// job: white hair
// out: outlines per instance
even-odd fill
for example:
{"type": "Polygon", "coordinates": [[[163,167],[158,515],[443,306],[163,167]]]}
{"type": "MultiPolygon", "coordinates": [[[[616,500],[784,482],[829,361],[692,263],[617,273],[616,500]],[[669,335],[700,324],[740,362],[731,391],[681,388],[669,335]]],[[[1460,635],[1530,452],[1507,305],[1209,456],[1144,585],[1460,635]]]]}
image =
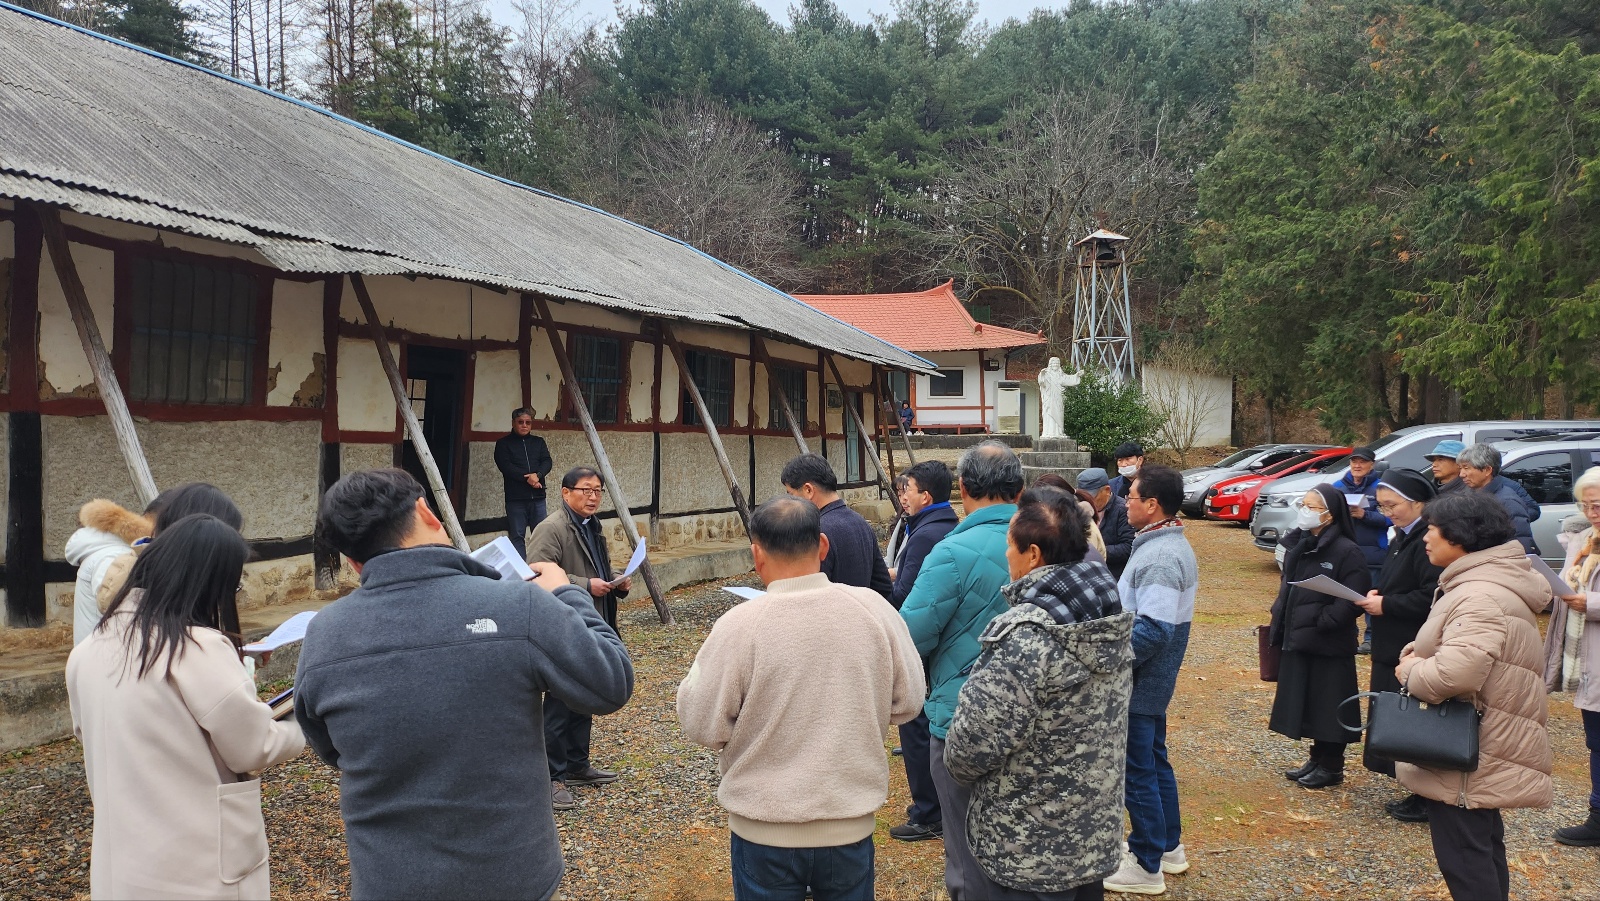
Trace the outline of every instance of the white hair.
{"type": "Polygon", "coordinates": [[[1573,485],[1573,496],[1575,502],[1581,502],[1585,491],[1591,488],[1600,488],[1600,466],[1594,466],[1583,472],[1573,485]]]}

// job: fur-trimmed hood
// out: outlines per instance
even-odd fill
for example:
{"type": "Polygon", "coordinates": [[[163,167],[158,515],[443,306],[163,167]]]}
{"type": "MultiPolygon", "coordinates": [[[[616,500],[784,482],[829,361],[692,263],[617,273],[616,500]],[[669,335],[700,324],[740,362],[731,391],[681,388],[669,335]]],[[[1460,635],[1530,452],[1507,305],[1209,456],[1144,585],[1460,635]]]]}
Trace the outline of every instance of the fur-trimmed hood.
{"type": "Polygon", "coordinates": [[[109,500],[95,499],[85,504],[79,511],[79,521],[82,526],[113,534],[131,546],[136,540],[151,536],[154,523],[145,516],[132,512],[109,500]]]}

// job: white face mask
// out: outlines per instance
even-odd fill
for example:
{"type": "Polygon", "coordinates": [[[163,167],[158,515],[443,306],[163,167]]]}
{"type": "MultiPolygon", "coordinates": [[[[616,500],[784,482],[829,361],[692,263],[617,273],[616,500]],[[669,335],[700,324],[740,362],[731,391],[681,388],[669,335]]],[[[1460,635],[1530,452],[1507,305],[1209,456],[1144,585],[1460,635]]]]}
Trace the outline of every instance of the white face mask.
{"type": "Polygon", "coordinates": [[[1139,467],[1131,465],[1126,466],[1122,466],[1118,468],[1118,474],[1126,478],[1131,478],[1138,472],[1139,467]]]}
{"type": "Polygon", "coordinates": [[[1323,525],[1323,517],[1326,511],[1305,507],[1301,507],[1297,515],[1296,524],[1298,528],[1308,531],[1323,525]]]}

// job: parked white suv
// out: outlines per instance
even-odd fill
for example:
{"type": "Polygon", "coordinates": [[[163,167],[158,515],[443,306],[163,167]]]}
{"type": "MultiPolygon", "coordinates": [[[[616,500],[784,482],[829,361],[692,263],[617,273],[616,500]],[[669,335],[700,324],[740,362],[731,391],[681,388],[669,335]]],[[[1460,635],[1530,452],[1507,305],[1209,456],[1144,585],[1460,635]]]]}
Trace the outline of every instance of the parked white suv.
{"type": "MultiPolygon", "coordinates": [[[[1600,420],[1524,420],[1429,424],[1398,430],[1371,445],[1379,462],[1389,468],[1404,467],[1427,473],[1432,469],[1425,457],[1441,440],[1494,444],[1503,453],[1502,474],[1523,484],[1543,509],[1540,519],[1533,523],[1534,536],[1542,558],[1559,563],[1565,555],[1555,537],[1564,518],[1575,510],[1571,496],[1572,480],[1586,468],[1600,462],[1593,452],[1600,449],[1600,420]],[[1579,468],[1578,458],[1585,453],[1587,462],[1579,468]],[[1559,486],[1565,477],[1565,501],[1559,486]]],[[[1295,511],[1291,504],[1313,486],[1344,477],[1348,469],[1280,479],[1258,498],[1249,526],[1257,548],[1276,552],[1281,535],[1293,528],[1295,511]]]]}

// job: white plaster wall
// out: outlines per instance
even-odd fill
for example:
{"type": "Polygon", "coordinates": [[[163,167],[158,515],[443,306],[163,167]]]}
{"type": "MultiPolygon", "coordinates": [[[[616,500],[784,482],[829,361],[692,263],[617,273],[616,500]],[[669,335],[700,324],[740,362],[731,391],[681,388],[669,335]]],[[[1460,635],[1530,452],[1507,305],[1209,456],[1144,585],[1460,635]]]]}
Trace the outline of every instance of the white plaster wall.
{"type": "Polygon", "coordinates": [[[562,381],[559,366],[551,348],[547,330],[536,326],[533,330],[530,360],[530,403],[535,412],[536,419],[553,420],[559,405],[562,381]]]}
{"type": "Polygon", "coordinates": [[[785,343],[768,339],[765,343],[769,355],[775,360],[786,360],[815,365],[818,359],[818,353],[815,348],[785,343]]]}
{"type": "MultiPolygon", "coordinates": [[[[961,370],[965,373],[963,380],[963,392],[962,396],[935,397],[931,395],[931,376],[920,374],[915,376],[917,381],[913,406],[917,414],[916,422],[919,426],[932,425],[978,424],[982,421],[977,410],[955,410],[948,407],[973,406],[979,405],[979,378],[983,376],[979,366],[976,353],[971,351],[957,352],[927,353],[921,354],[940,369],[961,370]]],[[[984,399],[992,404],[992,397],[986,394],[984,399]]],[[[1001,373],[994,373],[996,385],[1001,373]]]]}
{"type": "MultiPolygon", "coordinates": [[[[869,363],[834,354],[833,359],[837,365],[845,384],[854,388],[870,387],[872,383],[872,369],[869,363]]],[[[834,380],[832,367],[825,367],[830,381],[834,380]]]]}
{"type": "Polygon", "coordinates": [[[682,344],[747,354],[750,347],[749,336],[746,332],[687,323],[672,322],[670,326],[674,334],[682,344]]]}
{"type": "Polygon", "coordinates": [[[663,351],[661,377],[657,387],[660,399],[660,423],[678,423],[681,418],[682,395],[679,371],[674,355],[669,351],[663,351]]]}
{"type": "MultiPolygon", "coordinates": [[[[520,314],[520,299],[513,295],[500,293],[481,287],[443,280],[420,278],[413,280],[398,276],[370,276],[365,279],[380,323],[422,335],[462,339],[473,337],[512,341],[516,339],[520,314]]],[[[344,292],[340,317],[349,322],[366,324],[353,288],[344,292]]]]}
{"type": "Polygon", "coordinates": [[[1140,373],[1148,397],[1176,404],[1188,414],[1200,416],[1200,426],[1195,440],[1197,446],[1211,446],[1228,445],[1232,438],[1232,381],[1226,377],[1165,369],[1160,367],[1145,366],[1140,373]]]}
{"type": "Polygon", "coordinates": [[[512,411],[521,405],[520,353],[514,350],[478,351],[474,363],[475,369],[472,403],[471,429],[475,431],[509,431],[512,411]]]}
{"type": "Polygon", "coordinates": [[[268,406],[290,406],[302,385],[315,368],[315,357],[324,353],[322,308],[324,286],[322,282],[303,282],[275,280],[273,290],[272,322],[269,340],[269,370],[278,369],[275,386],[268,392],[268,406]]]}
{"type": "MultiPolygon", "coordinates": [[[[244,535],[248,538],[291,538],[310,535],[314,524],[321,424],[316,422],[277,423],[241,421],[178,423],[139,421],[136,426],[157,484],[163,489],[194,481],[210,482],[229,494],[245,514],[244,535]]],[[[136,510],[138,506],[127,470],[119,454],[106,416],[81,417],[43,416],[45,542],[47,558],[60,559],[62,545],[77,526],[76,517],[81,504],[98,497],[108,498],[136,510]]]]}
{"type": "Polygon", "coordinates": [[[735,426],[746,427],[750,424],[751,370],[748,359],[733,359],[734,382],[732,422],[735,426]]]}
{"type": "MultiPolygon", "coordinates": [[[[340,338],[338,354],[338,416],[341,429],[359,431],[392,431],[395,426],[397,412],[393,394],[376,347],[370,339],[340,338]]],[[[399,346],[391,343],[391,349],[398,363],[400,352],[399,346]]]]}
{"type": "Polygon", "coordinates": [[[631,347],[630,380],[628,391],[629,423],[649,423],[653,414],[653,401],[656,388],[654,366],[657,345],[635,340],[631,347]]]}
{"type": "Polygon", "coordinates": [[[582,325],[634,334],[639,334],[642,318],[638,316],[580,303],[562,303],[551,301],[549,307],[552,318],[558,323],[582,325]]]}
{"type": "MultiPolygon", "coordinates": [[[[49,251],[46,247],[42,254],[39,277],[39,304],[40,308],[39,349],[40,378],[48,381],[57,394],[68,394],[80,388],[93,385],[93,374],[80,341],[55,270],[49,251]]],[[[114,252],[72,242],[70,250],[107,350],[114,351],[114,252]]]]}
{"type": "Polygon", "coordinates": [[[756,365],[752,389],[755,400],[755,428],[788,428],[788,424],[780,412],[776,421],[772,421],[770,377],[766,365],[756,365]]]}

